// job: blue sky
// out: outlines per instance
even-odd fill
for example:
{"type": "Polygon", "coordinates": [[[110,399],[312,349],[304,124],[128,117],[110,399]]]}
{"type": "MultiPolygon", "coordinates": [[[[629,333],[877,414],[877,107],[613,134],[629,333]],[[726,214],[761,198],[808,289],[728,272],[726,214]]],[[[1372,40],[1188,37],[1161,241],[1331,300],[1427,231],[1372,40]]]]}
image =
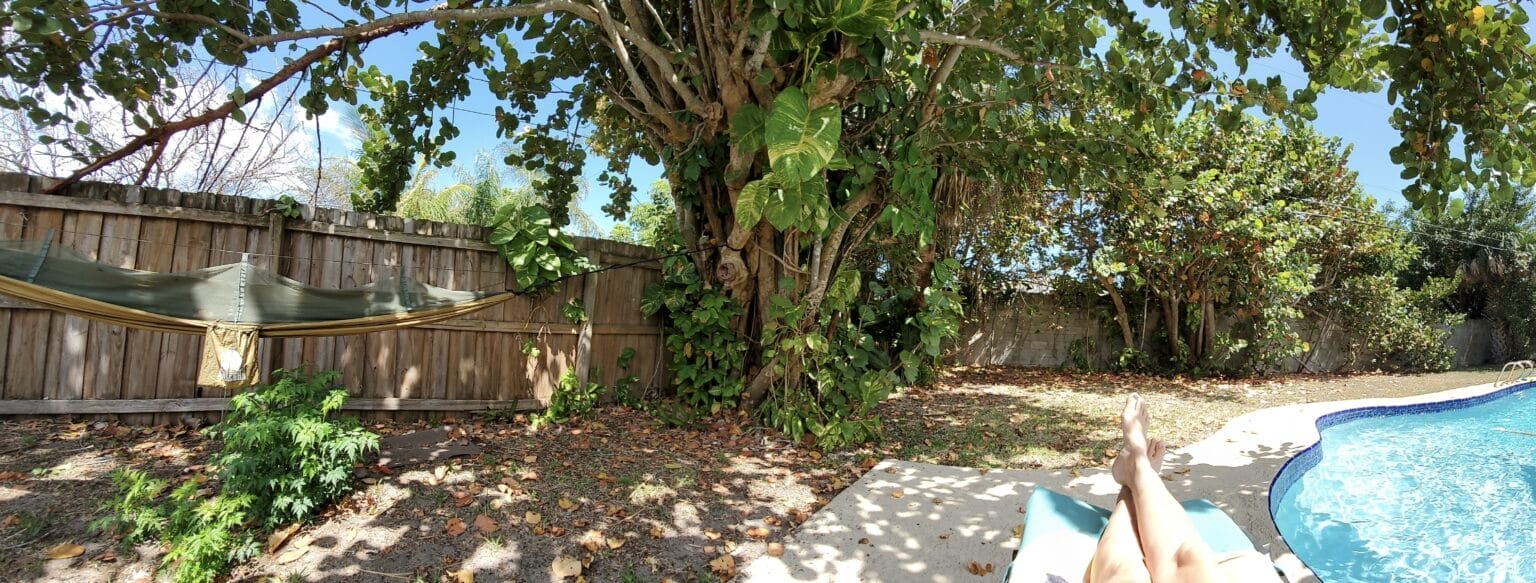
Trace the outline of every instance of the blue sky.
{"type": "MultiPolygon", "coordinates": [[[[1348,165],[1359,173],[1359,183],[1382,204],[1404,204],[1401,192],[1407,182],[1399,178],[1400,168],[1390,162],[1387,151],[1401,139],[1389,124],[1391,110],[1384,93],[1364,94],[1331,90],[1321,95],[1316,104],[1318,116],[1313,125],[1323,134],[1338,137],[1346,144],[1354,146],[1348,165]]],[[[477,151],[494,149],[499,142],[487,112],[494,112],[497,102],[487,89],[474,94],[454,110],[442,113],[453,118],[463,134],[449,144],[462,161],[472,160],[477,151]]],[[[407,76],[420,42],[435,39],[435,30],[428,28],[406,36],[375,41],[367,50],[367,61],[396,76],[407,76]]],[[[615,222],[600,210],[609,199],[609,191],[595,181],[605,162],[594,157],[588,160],[586,174],[592,189],[581,205],[606,233],[615,222]]],[[[1304,85],[1305,76],[1298,64],[1283,54],[1279,57],[1252,61],[1247,75],[1257,77],[1280,76],[1288,87],[1295,88],[1304,85]]],[[[631,166],[631,175],[640,192],[636,199],[642,199],[649,185],[663,175],[661,169],[636,159],[631,166]]],[[[322,134],[327,152],[346,151],[349,145],[341,141],[333,119],[322,120],[322,134]]],[[[1165,20],[1160,13],[1148,12],[1156,28],[1167,30],[1165,20]]],[[[1222,63],[1224,75],[1235,75],[1236,71],[1229,60],[1222,63]]],[[[528,54],[534,51],[531,43],[518,41],[519,51],[528,54]]],[[[542,107],[553,108],[553,98],[544,100],[542,107]]],[[[451,175],[445,171],[438,180],[447,181],[451,175]]]]}

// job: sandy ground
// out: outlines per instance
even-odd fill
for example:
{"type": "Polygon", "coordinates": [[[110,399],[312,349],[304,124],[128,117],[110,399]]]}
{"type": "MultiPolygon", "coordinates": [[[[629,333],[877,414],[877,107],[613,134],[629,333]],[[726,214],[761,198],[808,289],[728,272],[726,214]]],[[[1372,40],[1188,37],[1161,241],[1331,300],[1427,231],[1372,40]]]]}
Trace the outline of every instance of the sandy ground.
{"type": "MultiPolygon", "coordinates": [[[[751,563],[778,542],[788,558],[808,556],[787,537],[858,533],[847,555],[830,556],[820,569],[848,574],[838,561],[923,565],[918,581],[947,573],[966,573],[959,581],[987,580],[969,573],[971,560],[1001,573],[1028,485],[1045,483],[1103,503],[1105,494],[1093,479],[1116,443],[1112,422],[1126,391],[1143,391],[1156,411],[1181,411],[1154,421],[1154,429],[1180,446],[1171,462],[1191,469],[1186,492],[1211,497],[1242,513],[1246,498],[1269,484],[1256,463],[1278,467],[1302,442],[1252,445],[1245,467],[1179,458],[1232,419],[1266,407],[1363,397],[1395,397],[1490,381],[1491,372],[1274,378],[1255,381],[1193,380],[1004,369],[969,369],[954,374],[933,388],[907,391],[880,406],[888,429],[885,443],[827,455],[730,416],[693,429],[662,429],[642,413],[605,407],[576,424],[535,431],[511,418],[465,423],[466,437],[484,450],[479,456],[418,465],[392,472],[360,471],[360,490],[298,532],[284,548],[235,569],[234,580],[249,581],[272,575],[291,581],[436,581],[467,569],[480,581],[549,581],[557,557],[576,559],[589,581],[715,581],[751,563]],[[907,466],[884,466],[851,488],[878,457],[970,467],[942,480],[907,466]],[[913,516],[953,529],[922,540],[883,539],[913,516]],[[833,497],[862,500],[864,514],[815,514],[833,497]],[[997,510],[998,527],[968,522],[972,506],[997,510]],[[1205,484],[1226,484],[1236,496],[1200,490],[1205,484]]],[[[164,552],[152,544],[123,549],[110,534],[88,529],[114,491],[108,476],[117,467],[137,467],[176,481],[201,476],[209,443],[191,428],[122,426],[61,420],[0,420],[0,581],[143,581],[164,552]],[[48,561],[48,551],[62,544],[82,544],[83,555],[48,561]]],[[[379,424],[374,429],[387,434],[419,430],[423,425],[379,424]]]]}
{"type": "MultiPolygon", "coordinates": [[[[1023,507],[1035,487],[1050,488],[1107,508],[1119,491],[1106,467],[1062,470],[996,470],[985,472],[976,469],[886,460],[823,508],[785,543],[787,551],[781,558],[763,557],[745,567],[745,582],[793,581],[938,582],[977,581],[977,574],[1001,573],[1010,561],[1024,520],[1023,507]]],[[[1162,471],[1171,492],[1180,500],[1206,498],[1228,513],[1263,553],[1279,564],[1293,583],[1317,582],[1279,538],[1269,514],[1269,484],[1287,460],[1318,440],[1315,420],[1328,413],[1362,407],[1422,403],[1470,397],[1497,390],[1491,383],[1422,395],[1290,405],[1254,411],[1232,420],[1216,433],[1196,443],[1171,450],[1162,471]]],[[[1037,564],[1018,564],[1012,581],[1047,582],[1046,574],[1055,574],[1069,581],[1080,578],[1094,543],[1090,540],[1037,564]]]]}

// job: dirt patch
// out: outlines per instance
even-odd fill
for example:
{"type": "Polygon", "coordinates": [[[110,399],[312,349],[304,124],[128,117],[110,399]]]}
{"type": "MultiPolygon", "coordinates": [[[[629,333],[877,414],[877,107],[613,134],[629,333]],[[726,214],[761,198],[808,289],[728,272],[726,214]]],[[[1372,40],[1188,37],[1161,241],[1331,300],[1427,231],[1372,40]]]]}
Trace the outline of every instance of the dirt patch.
{"type": "Polygon", "coordinates": [[[1498,371],[1459,371],[1428,374],[1286,375],[1238,380],[1169,378],[1136,375],[1067,373],[1058,370],[989,367],[954,369],[932,387],[905,391],[879,406],[886,421],[888,441],[880,447],[887,456],[907,460],[976,467],[1051,468],[1091,467],[1106,464],[1120,446],[1115,422],[1127,393],[1140,391],[1156,414],[1153,431],[1176,447],[1193,443],[1215,432],[1230,419],[1258,409],[1290,404],[1367,398],[1411,396],[1495,381],[1498,371]]]}
{"type": "MultiPolygon", "coordinates": [[[[297,533],[281,549],[237,567],[231,580],[254,581],[270,575],[293,581],[440,581],[467,569],[480,581],[553,581],[552,567],[563,558],[562,570],[577,566],[590,581],[711,581],[733,571],[720,557],[738,566],[758,556],[860,475],[867,453],[824,454],[800,447],[737,416],[693,429],[664,429],[639,412],[607,407],[572,425],[533,429],[523,420],[504,422],[465,420],[454,440],[480,447],[481,454],[391,469],[359,468],[359,490],[297,533]]],[[[162,554],[158,548],[120,549],[110,534],[90,531],[86,525],[103,514],[99,505],[114,493],[109,476],[116,467],[133,466],[166,478],[188,479],[202,472],[207,442],[194,431],[172,428],[138,430],[50,421],[0,422],[0,521],[15,514],[16,522],[0,529],[0,568],[27,581],[132,581],[151,571],[162,554]],[[85,553],[69,560],[46,560],[47,551],[63,543],[84,545],[85,553]]],[[[424,429],[421,425],[379,424],[372,429],[388,436],[424,429]]]]}
{"type": "MultiPolygon", "coordinates": [[[[590,581],[712,581],[757,557],[883,457],[978,467],[1082,467],[1101,464],[1117,445],[1113,421],[1126,393],[1139,390],[1166,421],[1153,429],[1177,446],[1203,438],[1237,415],[1264,407],[1303,402],[1413,395],[1493,381],[1495,372],[1461,372],[1426,375],[1285,376],[1255,381],[1186,380],[1122,375],[1065,374],[1056,371],[990,368],[955,370],[933,387],[904,391],[879,407],[886,420],[886,442],[863,450],[824,455],[732,416],[692,429],[666,429],[628,408],[604,408],[569,426],[532,429],[525,420],[463,420],[453,441],[480,448],[480,454],[389,469],[358,468],[359,490],[294,535],[284,547],[236,568],[232,581],[255,581],[271,575],[286,581],[441,581],[467,569],[479,581],[552,581],[554,571],[577,569],[590,581]]],[[[152,544],[125,550],[108,534],[88,529],[114,491],[109,476],[116,467],[135,467],[172,480],[197,479],[211,444],[195,430],[174,427],[134,428],[60,421],[0,421],[0,569],[10,581],[142,581],[163,553],[152,544]],[[48,561],[48,551],[62,544],[80,544],[85,551],[78,557],[48,561]]],[[[429,429],[425,424],[377,424],[369,426],[385,436],[429,429]]]]}

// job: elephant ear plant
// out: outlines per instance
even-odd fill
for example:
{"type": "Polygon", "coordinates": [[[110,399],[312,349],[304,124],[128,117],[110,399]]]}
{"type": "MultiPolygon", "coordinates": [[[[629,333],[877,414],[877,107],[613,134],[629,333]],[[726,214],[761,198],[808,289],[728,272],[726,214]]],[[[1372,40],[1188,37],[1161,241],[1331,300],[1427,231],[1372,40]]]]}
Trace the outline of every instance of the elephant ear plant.
{"type": "Polygon", "coordinates": [[[120,469],[112,475],[119,493],[103,507],[110,514],[95,523],[95,527],[116,530],[127,544],[159,539],[169,547],[161,566],[178,582],[211,582],[234,564],[260,553],[259,537],[276,526],[303,521],[352,490],[354,465],[380,445],[378,436],[363,429],[355,418],[335,416],[347,399],[346,388],[332,386],[340,373],[329,371],[307,376],[303,371],[279,370],[273,374],[273,383],[233,397],[226,420],[206,430],[221,445],[208,464],[218,472],[218,494],[208,495],[198,492],[204,483],[192,478],[175,487],[140,470],[120,469]]]}

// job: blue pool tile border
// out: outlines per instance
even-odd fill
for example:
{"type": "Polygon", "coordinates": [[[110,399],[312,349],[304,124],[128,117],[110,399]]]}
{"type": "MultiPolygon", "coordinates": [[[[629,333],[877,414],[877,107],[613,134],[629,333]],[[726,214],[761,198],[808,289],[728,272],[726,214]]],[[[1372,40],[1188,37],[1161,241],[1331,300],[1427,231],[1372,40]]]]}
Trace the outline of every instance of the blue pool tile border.
{"type": "Polygon", "coordinates": [[[1320,416],[1315,422],[1319,439],[1288,460],[1273,477],[1269,489],[1269,511],[1271,522],[1279,533],[1279,527],[1276,517],[1279,502],[1300,477],[1319,463],[1322,457],[1322,445],[1325,430],[1347,422],[1368,418],[1428,413],[1467,408],[1485,403],[1536,387],[1536,381],[1529,381],[1480,395],[1450,400],[1400,405],[1369,406],[1342,410],[1320,416]]]}

